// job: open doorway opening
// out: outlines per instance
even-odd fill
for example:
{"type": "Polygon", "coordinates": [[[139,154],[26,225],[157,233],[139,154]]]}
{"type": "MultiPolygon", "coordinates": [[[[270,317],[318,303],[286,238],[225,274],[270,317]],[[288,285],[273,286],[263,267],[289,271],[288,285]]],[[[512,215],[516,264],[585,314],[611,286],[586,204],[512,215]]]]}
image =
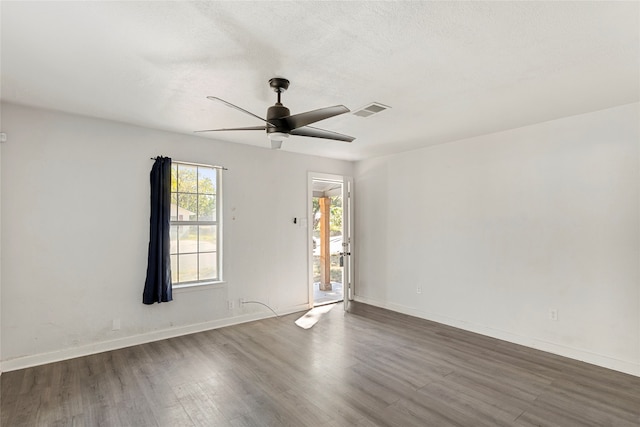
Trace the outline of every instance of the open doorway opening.
{"type": "Polygon", "coordinates": [[[351,260],[349,247],[351,242],[350,231],[350,191],[351,179],[338,175],[333,175],[309,173],[309,186],[311,198],[309,208],[310,268],[310,298],[311,306],[316,306],[334,303],[350,299],[351,295],[350,264],[351,260]]]}
{"type": "Polygon", "coordinates": [[[343,301],[343,284],[341,258],[343,238],[343,212],[342,181],[336,181],[324,179],[313,179],[312,215],[313,267],[314,306],[343,301]]]}

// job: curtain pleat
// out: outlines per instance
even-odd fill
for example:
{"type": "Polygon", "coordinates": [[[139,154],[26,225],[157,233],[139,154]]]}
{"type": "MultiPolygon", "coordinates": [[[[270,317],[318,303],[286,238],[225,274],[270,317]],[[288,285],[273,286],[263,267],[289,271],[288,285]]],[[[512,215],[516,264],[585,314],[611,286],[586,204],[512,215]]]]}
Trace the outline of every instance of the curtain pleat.
{"type": "Polygon", "coordinates": [[[172,301],[171,265],[170,260],[170,217],[171,167],[171,158],[158,156],[155,161],[150,174],[151,196],[150,231],[147,272],[143,296],[143,304],[149,304],[172,301]]]}

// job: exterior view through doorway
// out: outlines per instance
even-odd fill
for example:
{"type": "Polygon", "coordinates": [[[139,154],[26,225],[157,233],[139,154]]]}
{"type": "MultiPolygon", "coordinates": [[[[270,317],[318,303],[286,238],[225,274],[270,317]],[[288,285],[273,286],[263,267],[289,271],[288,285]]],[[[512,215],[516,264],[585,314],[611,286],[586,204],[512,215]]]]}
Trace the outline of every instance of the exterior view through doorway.
{"type": "Polygon", "coordinates": [[[309,207],[310,275],[310,306],[316,306],[345,301],[345,310],[352,295],[351,286],[351,216],[351,179],[343,176],[314,173],[309,173],[310,196],[309,207]]]}

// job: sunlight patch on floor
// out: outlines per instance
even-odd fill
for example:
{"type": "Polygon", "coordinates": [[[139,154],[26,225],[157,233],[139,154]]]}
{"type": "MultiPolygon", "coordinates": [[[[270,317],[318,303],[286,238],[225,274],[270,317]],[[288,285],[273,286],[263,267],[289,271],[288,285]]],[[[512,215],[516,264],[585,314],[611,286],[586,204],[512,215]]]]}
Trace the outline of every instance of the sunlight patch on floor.
{"type": "Polygon", "coordinates": [[[308,329],[315,325],[320,319],[322,315],[330,311],[334,307],[334,303],[313,308],[298,319],[295,322],[296,325],[304,329],[308,329]]]}

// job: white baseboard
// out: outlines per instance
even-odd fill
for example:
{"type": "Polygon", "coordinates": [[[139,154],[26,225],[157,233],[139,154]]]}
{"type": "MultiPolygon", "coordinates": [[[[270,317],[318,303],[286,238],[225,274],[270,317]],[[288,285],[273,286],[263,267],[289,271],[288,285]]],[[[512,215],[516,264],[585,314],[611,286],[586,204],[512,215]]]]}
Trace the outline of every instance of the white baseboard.
{"type": "MultiPolygon", "coordinates": [[[[25,356],[9,359],[1,362],[2,371],[6,372],[89,355],[133,346],[146,343],[190,334],[245,323],[275,316],[270,312],[252,313],[221,319],[185,326],[149,332],[148,333],[99,342],[57,351],[25,356]]],[[[308,310],[308,303],[279,310],[279,315],[285,315],[297,312],[308,310]]]]}
{"type": "Polygon", "coordinates": [[[509,332],[446,317],[432,313],[425,312],[401,305],[356,295],[355,301],[424,319],[509,342],[577,360],[632,375],[640,377],[640,363],[636,363],[617,359],[584,350],[571,347],[561,344],[515,334],[509,332]]]}

